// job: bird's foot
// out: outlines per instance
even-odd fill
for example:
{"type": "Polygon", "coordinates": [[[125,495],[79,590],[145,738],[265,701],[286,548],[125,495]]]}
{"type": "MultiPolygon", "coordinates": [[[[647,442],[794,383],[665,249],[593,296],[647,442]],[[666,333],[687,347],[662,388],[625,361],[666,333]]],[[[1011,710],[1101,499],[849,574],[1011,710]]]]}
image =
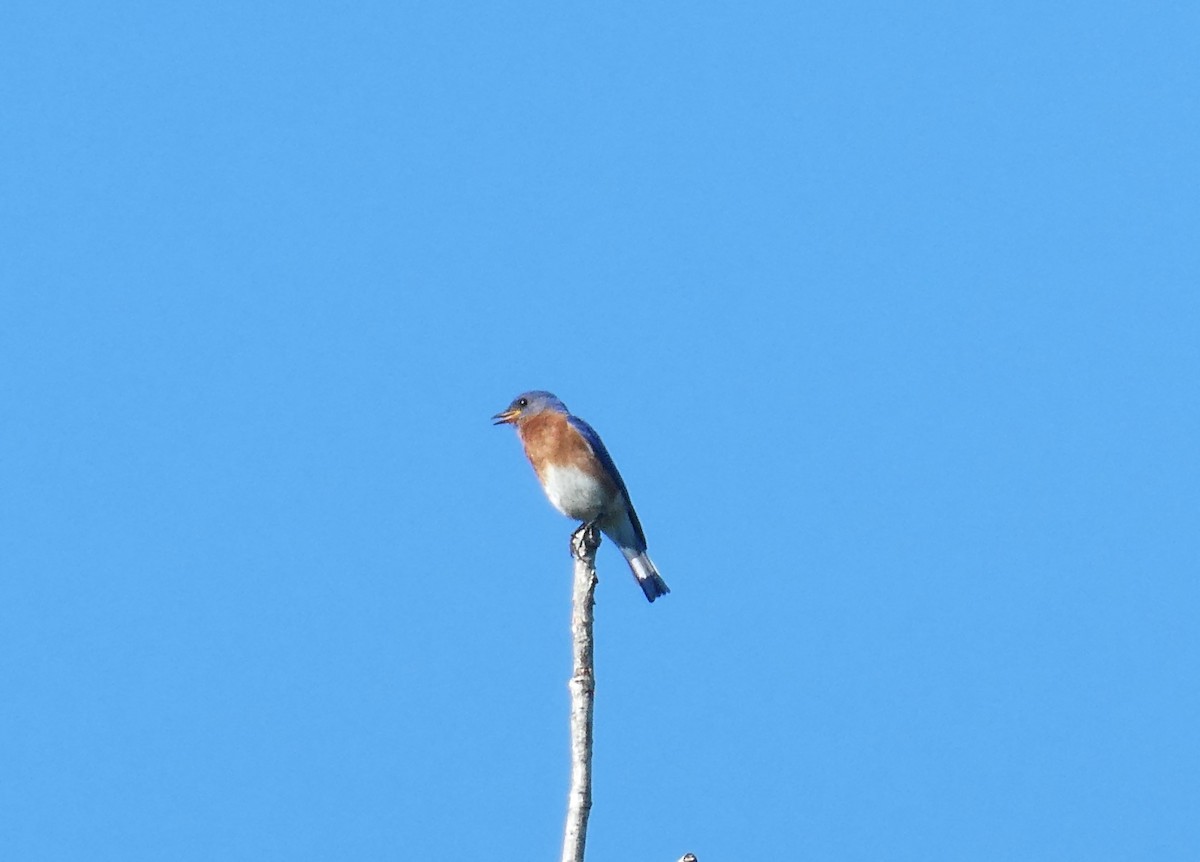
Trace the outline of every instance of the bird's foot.
{"type": "Polygon", "coordinates": [[[598,519],[594,519],[580,525],[571,535],[571,549],[573,556],[579,559],[583,559],[587,556],[594,554],[601,541],[601,533],[596,524],[598,519]]]}

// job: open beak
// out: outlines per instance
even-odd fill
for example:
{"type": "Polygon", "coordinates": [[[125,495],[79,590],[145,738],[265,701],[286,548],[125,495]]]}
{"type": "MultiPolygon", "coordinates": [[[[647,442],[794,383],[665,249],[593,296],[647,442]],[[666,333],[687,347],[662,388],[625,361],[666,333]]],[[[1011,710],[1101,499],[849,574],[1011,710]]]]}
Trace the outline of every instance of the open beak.
{"type": "Polygon", "coordinates": [[[511,408],[497,414],[492,417],[494,425],[511,424],[515,422],[521,411],[515,408],[511,408]]]}

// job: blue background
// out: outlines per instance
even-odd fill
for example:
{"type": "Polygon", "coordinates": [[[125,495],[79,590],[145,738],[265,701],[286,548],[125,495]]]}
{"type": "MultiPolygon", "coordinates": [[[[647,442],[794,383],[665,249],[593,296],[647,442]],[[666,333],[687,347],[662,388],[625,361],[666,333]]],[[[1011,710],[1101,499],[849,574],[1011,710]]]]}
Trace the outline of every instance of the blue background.
{"type": "Polygon", "coordinates": [[[1200,14],[1194,4],[1042,3],[35,3],[16,0],[0,16],[0,857],[13,860],[556,859],[566,792],[570,524],[546,504],[511,432],[487,421],[523,388],[550,388],[601,432],[623,472],[672,596],[648,606],[610,543],[600,549],[596,777],[590,860],[702,860],[1194,860],[1200,857],[1200,458],[1200,14]]]}

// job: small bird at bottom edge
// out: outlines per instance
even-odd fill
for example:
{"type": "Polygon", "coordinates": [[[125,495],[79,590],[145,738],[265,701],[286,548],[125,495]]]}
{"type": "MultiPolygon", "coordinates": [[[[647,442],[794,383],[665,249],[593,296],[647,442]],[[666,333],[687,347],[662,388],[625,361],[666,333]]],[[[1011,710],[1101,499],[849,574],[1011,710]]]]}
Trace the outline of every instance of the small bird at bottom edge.
{"type": "Polygon", "coordinates": [[[505,410],[492,417],[496,424],[514,425],[525,452],[550,502],[564,515],[596,526],[618,546],[628,563],[649,602],[670,592],[647,553],[647,543],[626,487],[610,455],[595,430],[583,420],[571,414],[563,403],[550,392],[535,390],[518,395],[505,410]]]}

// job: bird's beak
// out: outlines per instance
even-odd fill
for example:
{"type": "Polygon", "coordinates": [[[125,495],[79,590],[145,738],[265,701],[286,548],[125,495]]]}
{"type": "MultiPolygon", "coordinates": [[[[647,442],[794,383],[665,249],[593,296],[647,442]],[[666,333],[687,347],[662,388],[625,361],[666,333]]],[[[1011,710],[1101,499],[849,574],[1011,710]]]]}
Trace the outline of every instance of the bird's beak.
{"type": "Polygon", "coordinates": [[[497,414],[492,417],[494,425],[511,424],[515,422],[520,413],[520,409],[511,408],[497,414]]]}

